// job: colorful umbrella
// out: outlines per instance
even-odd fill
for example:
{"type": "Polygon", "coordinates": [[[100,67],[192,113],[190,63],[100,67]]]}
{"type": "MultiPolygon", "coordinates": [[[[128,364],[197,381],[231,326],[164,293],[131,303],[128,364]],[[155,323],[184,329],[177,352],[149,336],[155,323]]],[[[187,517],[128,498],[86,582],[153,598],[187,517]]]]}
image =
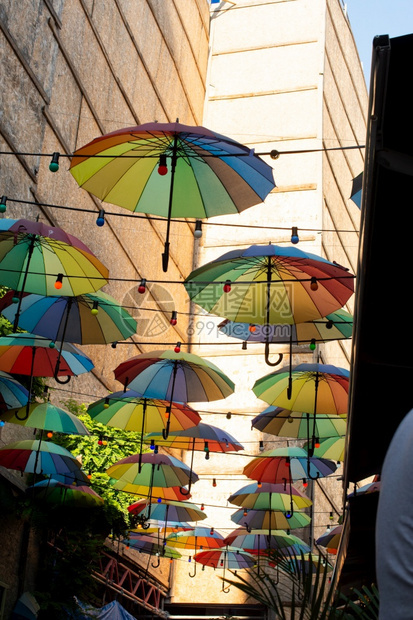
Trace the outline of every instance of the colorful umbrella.
{"type": "MultiPolygon", "coordinates": [[[[144,535],[133,532],[129,532],[129,536],[121,541],[124,545],[142,553],[173,559],[178,559],[183,556],[176,550],[163,545],[161,541],[157,537],[153,537],[148,535],[144,535]]],[[[156,567],[160,565],[159,564],[152,566],[156,567]]]]}
{"type": "Polygon", "coordinates": [[[314,457],[329,459],[341,462],[344,461],[345,453],[345,437],[336,437],[332,438],[328,438],[324,439],[317,444],[313,450],[312,442],[306,442],[303,447],[310,452],[311,451],[314,457]]]}
{"type": "Polygon", "coordinates": [[[127,390],[114,393],[89,405],[88,412],[91,417],[102,424],[125,430],[140,432],[141,442],[139,454],[142,453],[144,434],[150,431],[161,431],[165,433],[168,427],[173,432],[180,431],[199,424],[201,418],[198,413],[187,405],[168,401],[143,398],[141,394],[132,390],[127,390]]]}
{"type": "Polygon", "coordinates": [[[265,246],[254,245],[244,250],[231,251],[192,272],[185,281],[185,286],[191,299],[207,311],[235,322],[269,325],[302,323],[322,318],[341,308],[353,293],[354,287],[354,277],[345,268],[312,254],[306,253],[295,247],[282,247],[269,244],[265,246]]]}
{"type": "Polygon", "coordinates": [[[296,447],[291,447],[287,448],[279,448],[262,453],[260,456],[253,459],[245,466],[243,472],[248,477],[263,482],[279,483],[310,479],[313,480],[333,474],[337,467],[335,463],[329,460],[310,456],[308,452],[302,448],[296,447]]]}
{"type": "Polygon", "coordinates": [[[164,500],[160,503],[152,503],[146,499],[135,503],[128,507],[128,511],[134,516],[139,518],[139,522],[145,524],[150,520],[161,520],[166,523],[173,522],[175,523],[189,521],[194,522],[206,519],[206,514],[193,503],[180,501],[164,500]]]}
{"type": "Polygon", "coordinates": [[[198,476],[188,468],[189,467],[176,458],[171,456],[160,454],[150,454],[146,453],[141,456],[141,470],[139,471],[139,455],[132,455],[118,461],[105,471],[111,477],[131,485],[145,487],[149,490],[155,487],[165,487],[184,486],[190,482],[197,482],[198,476]]]}
{"type": "Polygon", "coordinates": [[[138,523],[136,528],[131,530],[138,533],[152,534],[164,532],[164,533],[169,533],[193,529],[193,526],[186,522],[176,521],[166,521],[155,519],[149,519],[144,526],[138,523]]]}
{"type": "MultiPolygon", "coordinates": [[[[211,401],[223,399],[234,392],[234,384],[220,369],[210,362],[194,354],[164,350],[141,354],[131,358],[118,366],[114,372],[115,378],[127,387],[141,393],[144,397],[170,401],[170,405],[174,402],[182,403],[211,401]]],[[[170,420],[169,418],[164,435],[165,440],[170,432],[170,420]]]]}
{"type": "Polygon", "coordinates": [[[48,402],[42,403],[33,403],[29,405],[28,415],[26,416],[27,411],[26,407],[18,409],[13,409],[1,415],[2,419],[7,422],[18,424],[22,426],[56,432],[70,434],[89,435],[90,433],[78,417],[48,402]]]}
{"type": "Polygon", "coordinates": [[[27,404],[29,395],[28,390],[15,379],[8,374],[0,370],[0,414],[1,418],[8,409],[17,408],[27,404]]]}
{"type": "MultiPolygon", "coordinates": [[[[20,315],[17,323],[21,329],[52,340],[64,341],[81,344],[104,344],[116,342],[128,338],[136,332],[137,324],[130,314],[124,309],[110,296],[105,293],[99,292],[75,296],[48,296],[22,293],[21,300],[20,315]]],[[[13,323],[16,317],[18,306],[14,292],[10,290],[0,301],[0,311],[3,316],[13,323]]]]}
{"type": "Polygon", "coordinates": [[[229,337],[236,338],[248,342],[256,342],[263,343],[268,342],[276,344],[293,343],[303,343],[324,342],[332,340],[346,339],[351,338],[353,325],[353,316],[343,309],[341,309],[322,318],[312,321],[297,323],[291,325],[281,324],[276,325],[270,324],[257,324],[233,322],[227,319],[218,325],[219,331],[225,334],[229,337]]]}
{"type": "Polygon", "coordinates": [[[221,569],[240,570],[249,568],[255,565],[256,561],[253,555],[239,548],[227,546],[226,547],[219,549],[201,551],[194,556],[195,561],[204,565],[212,567],[215,569],[221,569]]]}
{"type": "Polygon", "coordinates": [[[282,549],[289,552],[308,552],[310,549],[308,545],[298,537],[281,530],[271,530],[263,529],[250,532],[245,528],[240,527],[230,533],[224,540],[225,544],[241,548],[256,555],[261,555],[266,553],[268,549],[282,549]]]}
{"type": "Polygon", "coordinates": [[[69,451],[59,445],[49,442],[41,442],[38,440],[24,440],[9,444],[0,449],[0,465],[8,469],[18,470],[23,473],[33,473],[46,475],[63,474],[69,476],[75,476],[81,465],[69,451]]]}
{"type": "Polygon", "coordinates": [[[231,520],[235,523],[244,527],[249,531],[257,529],[289,530],[306,527],[311,521],[311,517],[305,513],[295,512],[287,518],[284,512],[277,510],[252,510],[240,509],[231,515],[231,520]]]}
{"type": "Polygon", "coordinates": [[[228,213],[237,213],[263,201],[274,186],[272,168],[246,147],[228,137],[218,134],[204,127],[182,125],[177,123],[151,123],[119,130],[98,138],[76,151],[71,163],[70,171],[80,186],[105,201],[135,211],[168,217],[163,266],[165,272],[168,267],[170,219],[187,217],[207,218],[228,213]],[[169,176],[167,165],[169,159],[171,171],[169,176]]]}
{"type": "Polygon", "coordinates": [[[125,480],[117,480],[113,478],[109,482],[114,489],[142,497],[146,497],[149,501],[153,500],[160,501],[164,500],[181,501],[185,501],[191,497],[191,494],[183,492],[182,486],[170,487],[159,487],[155,486],[149,487],[143,484],[136,484],[124,481],[125,480]]]}
{"type": "Polygon", "coordinates": [[[188,450],[195,450],[204,451],[207,455],[211,452],[220,452],[239,451],[245,448],[231,435],[227,432],[215,426],[207,424],[201,422],[196,426],[191,427],[181,431],[176,431],[170,430],[170,435],[167,439],[163,439],[162,433],[156,432],[148,433],[145,437],[145,441],[153,443],[157,446],[188,450]]]}
{"type": "Polygon", "coordinates": [[[308,507],[312,505],[312,501],[300,491],[286,482],[274,484],[266,482],[259,485],[259,483],[254,483],[244,486],[229,497],[228,502],[247,509],[281,511],[289,513],[308,507]]]}
{"type": "MultiPolygon", "coordinates": [[[[252,420],[252,427],[266,433],[282,437],[286,437],[302,439],[307,439],[311,436],[313,422],[309,413],[292,411],[278,407],[270,406],[252,420]]],[[[346,435],[347,418],[335,415],[317,414],[315,421],[315,436],[319,438],[336,437],[340,437],[346,435]]]]}
{"type": "MultiPolygon", "coordinates": [[[[214,530],[214,528],[210,528],[197,526],[192,531],[185,531],[171,534],[165,539],[168,545],[174,548],[194,550],[194,557],[198,550],[211,549],[219,549],[224,546],[222,534],[214,530]]],[[[194,572],[188,574],[193,579],[196,575],[196,562],[194,568],[194,572]]]]}
{"type": "Polygon", "coordinates": [[[316,544],[326,548],[328,552],[334,555],[336,554],[339,546],[343,528],[343,525],[338,525],[328,530],[316,540],[316,544]]]}
{"type": "MultiPolygon", "coordinates": [[[[56,295],[58,292],[63,295],[74,296],[97,291],[108,282],[108,270],[80,240],[58,228],[45,224],[22,219],[16,220],[5,218],[0,220],[0,283],[15,291],[36,293],[42,295],[56,295]]],[[[21,306],[21,295],[16,295],[19,299],[16,315],[17,325],[21,306]]]]}
{"type": "Polygon", "coordinates": [[[366,493],[368,494],[374,492],[380,492],[381,482],[380,480],[376,480],[376,481],[371,482],[364,485],[358,488],[356,486],[354,492],[348,494],[347,497],[351,497],[355,495],[366,493]]]}
{"type": "Polygon", "coordinates": [[[49,504],[80,507],[85,508],[103,506],[104,500],[90,487],[85,485],[71,484],[65,484],[53,479],[49,479],[38,482],[27,489],[28,493],[37,500],[41,500],[49,504]]]}

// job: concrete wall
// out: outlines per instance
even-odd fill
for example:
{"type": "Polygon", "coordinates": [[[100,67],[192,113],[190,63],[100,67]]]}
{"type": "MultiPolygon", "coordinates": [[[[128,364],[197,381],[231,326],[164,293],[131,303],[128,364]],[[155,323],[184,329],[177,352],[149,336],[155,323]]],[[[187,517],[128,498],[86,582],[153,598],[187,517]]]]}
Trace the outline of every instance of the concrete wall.
{"type": "MultiPolygon", "coordinates": [[[[156,120],[162,122],[179,120],[183,123],[198,125],[202,120],[208,55],[209,25],[208,3],[204,0],[115,0],[111,2],[84,0],[7,0],[0,2],[0,45],[1,85],[0,150],[16,154],[0,156],[0,192],[9,198],[5,217],[35,219],[59,226],[82,240],[109,269],[111,280],[104,290],[128,308],[138,321],[137,344],[119,345],[115,350],[109,346],[88,346],[83,349],[95,362],[94,372],[72,380],[67,386],[55,386],[51,398],[58,402],[70,397],[81,402],[90,402],[112,390],[122,389],[114,380],[113,369],[127,358],[153,348],[157,342],[186,340],[185,315],[181,316],[175,329],[169,323],[172,310],[186,311],[186,295],[181,285],[164,286],[153,283],[159,280],[179,282],[192,270],[194,243],[191,225],[184,222],[171,226],[171,255],[167,279],[161,269],[161,255],[166,227],[164,221],[156,221],[148,217],[120,217],[128,212],[112,205],[106,205],[106,225],[100,229],[94,224],[101,204],[78,187],[69,171],[69,159],[61,157],[59,172],[52,174],[48,169],[50,158],[40,154],[57,152],[69,154],[95,137],[117,129],[156,120]],[[137,294],[137,285],[143,277],[150,281],[145,296],[137,294]],[[60,209],[47,205],[67,206],[71,209],[60,209]]],[[[0,444],[4,445],[23,435],[8,424],[1,432],[0,444]]],[[[13,585],[8,596],[9,604],[15,600],[18,590],[31,585],[27,582],[13,585]]],[[[7,571],[0,580],[8,581],[7,571]]]]}
{"type": "MultiPolygon", "coordinates": [[[[359,210],[350,199],[351,181],[363,168],[367,92],[353,37],[339,0],[239,0],[220,3],[211,14],[211,53],[204,124],[251,147],[273,166],[276,187],[263,203],[234,216],[223,216],[205,224],[198,264],[204,264],[233,249],[241,249],[255,243],[290,245],[291,226],[299,226],[299,248],[337,261],[354,273],[357,253],[359,210]],[[280,152],[279,160],[272,161],[268,155],[273,148],[280,152]],[[214,227],[213,222],[231,224],[235,227],[214,227]],[[345,146],[358,146],[355,150],[339,150],[345,146]]],[[[241,351],[241,341],[230,340],[216,331],[221,318],[194,316],[194,351],[208,358],[223,370],[236,384],[235,394],[224,401],[207,403],[205,421],[224,428],[246,446],[243,453],[223,457],[213,454],[208,462],[199,454],[193,466],[202,479],[192,489],[194,501],[205,502],[208,521],[225,534],[237,526],[229,518],[236,507],[225,502],[229,495],[251,481],[241,474],[252,455],[259,453],[259,440],[263,438],[266,449],[287,445],[284,439],[251,431],[251,418],[268,406],[253,395],[252,387],[256,379],[274,370],[265,364],[263,345],[248,345],[247,351],[241,351]],[[208,340],[216,346],[195,346],[208,340]],[[229,411],[233,412],[230,421],[224,414],[229,411]],[[210,488],[215,476],[218,487],[210,488]]],[[[234,604],[242,600],[242,595],[235,590],[222,595],[215,570],[188,580],[186,566],[177,565],[171,602],[207,601],[234,604]]],[[[329,524],[335,524],[342,507],[342,486],[334,477],[309,485],[307,493],[314,494],[312,539],[321,535],[329,524]]],[[[313,355],[305,345],[293,347],[293,364],[315,361],[321,352],[323,361],[349,368],[348,342],[318,347],[313,355]]],[[[287,347],[271,345],[271,359],[276,359],[278,351],[284,353],[284,366],[290,362],[287,347]]],[[[308,540],[310,532],[294,532],[308,540]]],[[[352,310],[352,300],[346,310],[352,310]]]]}

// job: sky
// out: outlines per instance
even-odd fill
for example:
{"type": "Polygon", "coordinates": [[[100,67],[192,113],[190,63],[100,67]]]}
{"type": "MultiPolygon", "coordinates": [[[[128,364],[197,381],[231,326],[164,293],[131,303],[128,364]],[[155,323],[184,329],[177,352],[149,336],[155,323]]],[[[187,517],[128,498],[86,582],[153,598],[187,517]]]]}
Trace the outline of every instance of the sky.
{"type": "Polygon", "coordinates": [[[413,0],[342,0],[347,7],[347,12],[365,74],[368,88],[372,54],[372,41],[375,36],[384,34],[395,37],[413,33],[413,0]]]}

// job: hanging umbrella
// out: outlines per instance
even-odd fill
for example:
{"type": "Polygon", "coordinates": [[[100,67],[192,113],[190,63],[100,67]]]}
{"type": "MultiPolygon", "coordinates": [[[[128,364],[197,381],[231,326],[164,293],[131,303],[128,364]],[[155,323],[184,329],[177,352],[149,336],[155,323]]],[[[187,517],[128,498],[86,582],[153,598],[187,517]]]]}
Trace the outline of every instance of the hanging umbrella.
{"type": "Polygon", "coordinates": [[[23,473],[33,473],[46,475],[63,474],[69,476],[75,476],[82,466],[69,451],[62,447],[54,443],[36,440],[23,440],[6,445],[0,449],[0,465],[8,469],[18,470],[23,473]]]}
{"type": "Polygon", "coordinates": [[[173,522],[181,522],[189,521],[193,522],[206,519],[206,514],[201,510],[195,504],[188,502],[168,500],[164,500],[160,503],[152,503],[146,499],[135,503],[128,507],[129,514],[139,518],[140,523],[146,524],[151,520],[161,520],[166,523],[173,522]]]}
{"type": "Polygon", "coordinates": [[[312,439],[313,447],[316,439],[315,429],[316,419],[316,414],[342,415],[347,413],[348,406],[349,372],[345,369],[334,366],[317,363],[313,364],[303,363],[287,371],[283,369],[269,374],[257,380],[252,388],[255,395],[269,404],[292,410],[313,414],[312,427],[312,433],[308,436],[308,440],[312,439]]]}
{"type": "Polygon", "coordinates": [[[375,480],[375,481],[365,484],[358,488],[355,485],[355,489],[354,492],[348,494],[347,497],[352,497],[352,496],[366,493],[368,494],[374,492],[380,492],[381,482],[380,480],[375,480]]]}
{"type": "MultiPolygon", "coordinates": [[[[190,549],[194,551],[194,557],[197,552],[206,549],[219,549],[224,546],[223,542],[224,538],[220,533],[215,531],[214,528],[210,528],[197,526],[193,530],[170,534],[166,539],[167,544],[173,548],[184,549],[190,549]]],[[[196,575],[196,562],[194,568],[194,572],[188,574],[193,579],[196,575]]]]}
{"type": "MultiPolygon", "coordinates": [[[[266,433],[282,437],[288,437],[302,439],[308,439],[310,435],[310,423],[312,424],[309,413],[291,411],[280,407],[270,406],[252,420],[252,427],[266,433]]],[[[347,422],[345,417],[335,415],[317,414],[315,421],[315,436],[319,438],[334,437],[340,437],[346,434],[346,430],[347,422]]]]}
{"type": "Polygon", "coordinates": [[[71,434],[88,435],[90,434],[88,430],[78,417],[48,402],[42,403],[33,403],[29,405],[28,415],[26,416],[27,411],[26,407],[17,409],[12,409],[1,415],[4,421],[27,427],[62,433],[71,434]]]}
{"type": "Polygon", "coordinates": [[[20,407],[27,404],[29,395],[28,390],[15,379],[7,373],[0,371],[0,415],[3,419],[3,415],[7,410],[20,407]]]}
{"type": "Polygon", "coordinates": [[[88,412],[91,417],[102,424],[129,431],[140,431],[140,450],[138,454],[142,454],[144,434],[150,431],[160,431],[165,432],[168,427],[172,431],[180,431],[198,424],[201,418],[197,412],[185,404],[145,398],[139,393],[131,390],[114,393],[89,405],[88,412]]]}
{"type": "MultiPolygon", "coordinates": [[[[54,295],[58,293],[70,296],[80,295],[98,290],[107,283],[108,270],[80,240],[58,228],[45,224],[22,219],[16,220],[4,218],[0,220],[0,282],[14,291],[36,293],[42,295],[54,295]]],[[[21,295],[16,294],[18,301],[15,316],[15,331],[18,325],[21,307],[21,295]]]]}
{"type": "Polygon", "coordinates": [[[118,461],[105,471],[111,477],[123,482],[138,486],[145,486],[149,490],[153,487],[163,487],[184,486],[190,482],[195,482],[199,479],[195,472],[193,472],[182,462],[176,458],[171,456],[160,454],[148,454],[146,453],[141,456],[141,470],[139,471],[139,455],[132,455],[118,461]]]}
{"type": "MultiPolygon", "coordinates": [[[[60,383],[67,383],[71,376],[89,372],[94,367],[92,361],[77,348],[69,343],[55,343],[50,340],[28,333],[20,333],[0,338],[0,369],[10,373],[30,376],[30,382],[28,404],[31,399],[33,377],[37,376],[44,377],[52,377],[60,383]],[[67,376],[66,381],[58,378],[62,376],[67,376]]],[[[30,413],[27,403],[26,417],[30,413]]]]}
{"type": "Polygon", "coordinates": [[[327,549],[328,553],[335,555],[337,552],[341,537],[343,528],[343,525],[338,525],[334,527],[327,529],[325,533],[316,540],[316,544],[327,549]]]}
{"type": "Polygon", "coordinates": [[[284,530],[289,530],[306,527],[311,521],[311,517],[305,513],[296,512],[288,517],[280,510],[249,510],[241,508],[231,515],[231,520],[235,523],[244,527],[248,531],[259,529],[284,530]]]}
{"type": "Polygon", "coordinates": [[[271,530],[263,529],[250,532],[245,528],[240,527],[229,534],[224,540],[225,544],[241,548],[256,555],[262,555],[266,553],[268,549],[281,549],[290,552],[308,552],[310,549],[308,545],[298,537],[281,530],[271,530]]]}
{"type": "Polygon", "coordinates": [[[70,171],[80,186],[102,200],[135,211],[168,217],[163,264],[164,272],[168,267],[170,219],[187,217],[208,218],[213,216],[239,212],[263,201],[267,195],[275,186],[272,169],[251,150],[228,137],[218,134],[204,127],[182,125],[177,123],[150,123],[138,126],[125,128],[97,138],[76,151],[71,162],[70,171]],[[167,167],[168,160],[171,167],[170,175],[167,167]]]}
{"type": "MultiPolygon", "coordinates": [[[[142,394],[144,397],[170,401],[170,405],[174,402],[182,403],[211,401],[223,399],[234,392],[234,384],[220,369],[210,362],[194,354],[164,350],[141,354],[131,358],[118,366],[114,372],[115,378],[125,386],[142,394]]],[[[166,440],[170,430],[170,419],[169,418],[163,435],[166,440]]]]}
{"type": "Polygon", "coordinates": [[[189,530],[193,529],[193,525],[189,524],[188,522],[178,521],[165,521],[151,518],[146,522],[144,526],[138,523],[136,528],[132,528],[131,531],[139,533],[152,534],[171,533],[181,531],[189,530]]]}
{"type": "MultiPolygon", "coordinates": [[[[137,324],[130,314],[111,297],[105,293],[99,292],[75,296],[46,296],[35,294],[22,293],[20,312],[18,324],[21,329],[52,340],[64,341],[81,344],[104,344],[116,342],[128,338],[136,332],[137,324]]],[[[18,305],[14,291],[9,291],[0,301],[0,313],[13,324],[16,317],[18,305]]]]}
{"type": "MultiPolygon", "coordinates": [[[[134,532],[129,532],[129,536],[121,541],[124,545],[145,554],[154,555],[161,557],[172,559],[178,559],[183,556],[176,550],[163,545],[161,541],[158,538],[147,535],[138,534],[134,532]]],[[[159,566],[159,562],[157,565],[152,565],[155,567],[159,566]]]]}
{"type": "Polygon", "coordinates": [[[302,448],[296,447],[290,447],[286,448],[279,448],[262,453],[260,456],[253,459],[245,466],[243,472],[248,477],[263,482],[278,483],[309,479],[313,480],[333,474],[337,467],[335,463],[329,460],[310,456],[308,452],[302,448]]]}
{"type": "Polygon", "coordinates": [[[48,504],[56,505],[71,506],[83,508],[88,508],[102,506],[104,501],[90,486],[74,484],[65,484],[52,478],[38,482],[27,489],[27,493],[32,497],[48,504]]]}
{"type": "Polygon", "coordinates": [[[356,205],[360,208],[361,206],[362,189],[363,177],[363,172],[362,172],[353,179],[352,184],[351,194],[350,197],[356,205]]]}
{"type": "Polygon", "coordinates": [[[239,548],[230,546],[226,546],[220,549],[207,550],[197,553],[194,557],[195,561],[204,565],[219,569],[240,570],[249,568],[255,565],[256,561],[253,555],[239,548]]]}
{"type": "Polygon", "coordinates": [[[283,482],[275,484],[266,482],[260,484],[256,483],[248,484],[237,491],[228,498],[228,502],[247,509],[281,511],[289,513],[308,507],[312,505],[312,501],[300,491],[291,485],[288,480],[283,482]]]}
{"type": "Polygon", "coordinates": [[[37,601],[35,597],[29,592],[24,592],[19,598],[16,603],[13,609],[12,615],[10,616],[11,620],[21,620],[25,619],[30,620],[34,620],[38,617],[38,613],[40,610],[40,606],[37,601]]]}
{"type": "Polygon", "coordinates": [[[296,344],[322,342],[352,338],[353,316],[343,309],[340,309],[324,317],[311,321],[296,323],[291,325],[281,324],[276,325],[270,324],[257,324],[236,322],[226,319],[218,325],[219,331],[230,337],[239,339],[246,342],[255,342],[262,343],[269,342],[275,344],[283,344],[292,342],[296,344]]]}
{"type": "Polygon", "coordinates": [[[165,500],[180,501],[185,501],[191,497],[191,494],[181,492],[184,490],[181,486],[167,487],[159,487],[155,486],[149,487],[144,484],[136,484],[132,482],[127,482],[123,480],[118,480],[113,478],[109,480],[109,484],[115,489],[141,497],[147,498],[150,501],[161,501],[165,500]]]}
{"type": "Polygon", "coordinates": [[[336,437],[332,438],[328,438],[324,439],[317,444],[313,450],[312,449],[312,442],[306,442],[303,447],[308,451],[312,451],[313,456],[320,458],[331,459],[340,462],[344,461],[345,453],[345,437],[336,437]]]}
{"type": "Polygon", "coordinates": [[[185,286],[191,299],[207,311],[235,322],[239,322],[265,325],[278,324],[292,324],[319,319],[341,308],[353,293],[354,287],[354,277],[343,267],[318,256],[304,252],[295,247],[283,247],[270,244],[265,246],[254,245],[244,250],[231,251],[192,272],[185,281],[185,286]]]}

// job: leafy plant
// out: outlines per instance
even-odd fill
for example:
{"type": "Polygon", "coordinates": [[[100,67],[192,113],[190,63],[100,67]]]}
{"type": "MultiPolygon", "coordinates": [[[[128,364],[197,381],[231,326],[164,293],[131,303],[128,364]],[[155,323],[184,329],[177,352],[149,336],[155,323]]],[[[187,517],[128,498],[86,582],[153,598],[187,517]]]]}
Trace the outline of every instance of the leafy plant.
{"type": "Polygon", "coordinates": [[[320,555],[318,559],[310,554],[306,563],[303,553],[299,556],[294,555],[286,557],[280,550],[271,550],[268,557],[268,564],[264,567],[260,567],[248,570],[246,576],[242,576],[237,572],[237,580],[231,580],[225,577],[225,582],[237,588],[272,611],[277,619],[284,620],[349,620],[355,618],[360,618],[364,620],[372,620],[378,618],[378,596],[377,589],[373,587],[371,591],[364,587],[362,592],[354,591],[356,599],[340,596],[330,583],[324,558],[320,555]]]}

